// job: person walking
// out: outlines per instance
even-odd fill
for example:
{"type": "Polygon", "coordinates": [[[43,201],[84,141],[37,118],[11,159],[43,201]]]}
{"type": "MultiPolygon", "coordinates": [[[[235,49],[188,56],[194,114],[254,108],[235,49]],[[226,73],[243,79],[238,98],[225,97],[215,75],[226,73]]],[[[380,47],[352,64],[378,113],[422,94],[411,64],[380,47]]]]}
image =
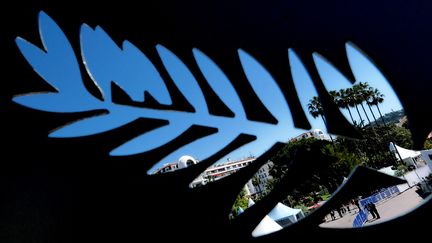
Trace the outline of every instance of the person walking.
{"type": "Polygon", "coordinates": [[[335,215],[334,210],[331,210],[330,214],[331,216],[332,221],[336,219],[335,215]]]}
{"type": "Polygon", "coordinates": [[[369,203],[369,208],[371,209],[368,209],[371,213],[373,217],[374,218],[380,219],[378,218],[380,218],[380,214],[379,214],[375,204],[372,202],[369,203]]]}
{"type": "Polygon", "coordinates": [[[359,200],[356,198],[352,200],[352,204],[353,204],[357,207],[360,212],[361,208],[360,210],[359,200]]]}

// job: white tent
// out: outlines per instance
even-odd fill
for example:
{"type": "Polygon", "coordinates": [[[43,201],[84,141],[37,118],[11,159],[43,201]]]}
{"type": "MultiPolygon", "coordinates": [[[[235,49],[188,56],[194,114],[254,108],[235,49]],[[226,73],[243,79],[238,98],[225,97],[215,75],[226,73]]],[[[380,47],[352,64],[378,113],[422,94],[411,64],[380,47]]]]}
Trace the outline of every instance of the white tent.
{"type": "Polygon", "coordinates": [[[413,158],[417,157],[421,155],[421,152],[417,151],[415,151],[403,148],[397,145],[394,145],[395,148],[402,158],[402,159],[413,158]]]}
{"type": "Polygon", "coordinates": [[[346,182],[348,180],[347,177],[343,177],[343,181],[342,184],[346,182]]]}
{"type": "Polygon", "coordinates": [[[257,226],[253,231],[252,234],[253,237],[256,237],[264,235],[278,231],[282,229],[282,227],[272,219],[268,216],[266,215],[257,226]]]}
{"type": "Polygon", "coordinates": [[[419,157],[421,156],[421,152],[407,149],[401,147],[391,142],[390,143],[389,147],[391,152],[395,153],[397,160],[398,160],[402,159],[405,163],[409,165],[413,165],[417,167],[416,163],[414,159],[419,157]]]}
{"type": "Polygon", "coordinates": [[[248,200],[248,207],[250,207],[254,205],[255,203],[250,197],[248,200]]]}
{"type": "Polygon", "coordinates": [[[396,176],[396,171],[392,169],[392,166],[387,166],[389,167],[384,167],[378,170],[378,171],[392,176],[396,176]]]}
{"type": "Polygon", "coordinates": [[[272,210],[268,215],[271,218],[283,226],[296,222],[300,219],[304,217],[304,213],[301,209],[297,209],[291,208],[281,203],[278,203],[272,210]]]}
{"type": "Polygon", "coordinates": [[[237,210],[238,215],[239,215],[244,212],[244,209],[243,208],[239,206],[237,210]]]}

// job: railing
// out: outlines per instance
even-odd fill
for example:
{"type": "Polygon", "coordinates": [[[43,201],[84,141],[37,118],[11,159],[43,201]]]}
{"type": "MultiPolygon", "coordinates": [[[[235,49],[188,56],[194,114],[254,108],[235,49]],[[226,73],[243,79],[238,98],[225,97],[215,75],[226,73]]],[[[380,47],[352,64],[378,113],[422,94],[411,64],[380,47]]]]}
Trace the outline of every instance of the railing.
{"type": "Polygon", "coordinates": [[[369,212],[365,206],[369,203],[374,203],[374,204],[380,201],[391,197],[395,194],[399,193],[400,192],[396,185],[388,188],[384,189],[379,192],[372,195],[366,198],[359,200],[360,209],[359,212],[355,218],[353,222],[353,226],[354,228],[358,227],[362,227],[367,220],[367,219],[369,212]]]}

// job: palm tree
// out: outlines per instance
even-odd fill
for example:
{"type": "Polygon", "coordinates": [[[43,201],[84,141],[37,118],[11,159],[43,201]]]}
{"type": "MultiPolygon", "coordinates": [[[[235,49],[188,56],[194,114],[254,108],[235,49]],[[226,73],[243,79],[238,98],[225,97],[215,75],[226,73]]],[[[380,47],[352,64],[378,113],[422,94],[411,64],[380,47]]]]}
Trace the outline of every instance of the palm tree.
{"type": "MultiPolygon", "coordinates": [[[[353,124],[356,124],[353,118],[350,108],[350,102],[349,98],[345,89],[340,89],[339,92],[335,92],[337,96],[337,98],[335,101],[336,103],[339,107],[347,109],[349,113],[351,120],[353,124]]],[[[331,90],[330,93],[332,92],[331,90]]]]}
{"type": "Polygon", "coordinates": [[[314,118],[318,118],[316,117],[321,116],[325,125],[326,125],[326,123],[325,119],[323,115],[324,115],[323,109],[320,101],[318,97],[316,96],[314,96],[310,101],[309,99],[308,108],[309,112],[313,117],[314,118]]]}
{"type": "Polygon", "coordinates": [[[384,120],[381,112],[379,106],[379,104],[383,102],[384,100],[384,95],[376,88],[372,90],[372,94],[369,99],[369,103],[376,106],[380,115],[380,117],[384,125],[386,126],[386,124],[385,120],[384,120]]]}
{"type": "Polygon", "coordinates": [[[374,119],[376,125],[378,125],[376,118],[373,111],[371,107],[371,103],[370,102],[371,98],[373,95],[373,90],[375,90],[371,87],[369,87],[366,91],[367,96],[366,99],[366,104],[367,104],[372,115],[374,119]]]}
{"type": "Polygon", "coordinates": [[[363,105],[363,102],[366,101],[366,92],[365,92],[367,87],[369,87],[367,83],[364,83],[360,82],[360,83],[353,86],[354,91],[355,89],[358,104],[360,104],[367,119],[370,125],[370,120],[365,109],[363,105]]]}
{"type": "Polygon", "coordinates": [[[341,108],[340,100],[340,96],[337,91],[333,90],[328,92],[329,94],[332,98],[336,105],[340,108],[341,108]]]}
{"type": "Polygon", "coordinates": [[[360,119],[360,125],[361,127],[363,123],[363,119],[360,113],[358,108],[357,101],[358,98],[355,96],[357,96],[353,88],[349,88],[347,89],[346,90],[346,95],[349,100],[348,101],[349,106],[354,107],[355,107],[357,112],[360,119]]]}
{"type": "MultiPolygon", "coordinates": [[[[325,126],[327,127],[327,123],[324,116],[324,111],[320,101],[318,97],[316,96],[313,97],[313,98],[309,100],[308,107],[309,112],[313,117],[314,118],[318,118],[316,117],[321,116],[325,126]]],[[[331,135],[329,133],[330,138],[333,144],[333,139],[331,135]]]]}

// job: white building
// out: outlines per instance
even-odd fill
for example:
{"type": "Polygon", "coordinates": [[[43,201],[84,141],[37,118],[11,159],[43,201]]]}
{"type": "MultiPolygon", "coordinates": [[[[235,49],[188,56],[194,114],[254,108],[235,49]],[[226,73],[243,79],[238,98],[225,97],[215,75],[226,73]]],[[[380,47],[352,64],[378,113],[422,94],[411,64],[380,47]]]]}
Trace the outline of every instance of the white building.
{"type": "MultiPolygon", "coordinates": [[[[193,156],[186,155],[179,158],[178,162],[174,162],[165,164],[160,168],[159,168],[152,174],[161,174],[175,171],[179,169],[187,168],[187,167],[198,163],[199,161],[192,157],[193,156]]],[[[195,180],[191,183],[191,187],[195,187],[199,186],[204,185],[207,183],[207,179],[204,178],[203,175],[201,175],[194,179],[195,180]]]]}
{"type": "Polygon", "coordinates": [[[220,179],[233,173],[242,168],[243,168],[253,162],[256,158],[255,157],[251,157],[249,158],[248,158],[236,161],[232,161],[214,165],[205,170],[203,174],[207,179],[211,181],[215,181],[220,179]]]}
{"type": "MultiPolygon", "coordinates": [[[[230,175],[252,163],[257,158],[253,157],[248,158],[235,161],[231,161],[219,164],[214,165],[208,168],[199,176],[191,183],[191,187],[195,187],[199,186],[204,185],[210,181],[215,181],[223,178],[230,175]]],[[[268,180],[272,178],[269,174],[269,171],[271,167],[271,161],[260,168],[253,178],[249,180],[245,187],[246,193],[249,197],[254,197],[265,191],[265,186],[268,180]]],[[[174,171],[180,169],[186,168],[191,165],[199,163],[199,161],[190,156],[186,155],[180,158],[178,162],[174,162],[165,164],[160,168],[158,168],[153,174],[161,174],[174,171]]]]}
{"type": "Polygon", "coordinates": [[[290,141],[298,141],[303,139],[312,138],[312,137],[321,140],[330,140],[329,138],[322,130],[318,129],[314,129],[314,130],[303,133],[289,140],[290,141]]]}
{"type": "Polygon", "coordinates": [[[249,195],[255,198],[261,194],[266,192],[266,186],[268,182],[269,181],[273,179],[269,172],[273,164],[270,160],[269,162],[262,166],[254,176],[251,180],[248,181],[247,186],[250,192],[250,194],[249,195]]]}

